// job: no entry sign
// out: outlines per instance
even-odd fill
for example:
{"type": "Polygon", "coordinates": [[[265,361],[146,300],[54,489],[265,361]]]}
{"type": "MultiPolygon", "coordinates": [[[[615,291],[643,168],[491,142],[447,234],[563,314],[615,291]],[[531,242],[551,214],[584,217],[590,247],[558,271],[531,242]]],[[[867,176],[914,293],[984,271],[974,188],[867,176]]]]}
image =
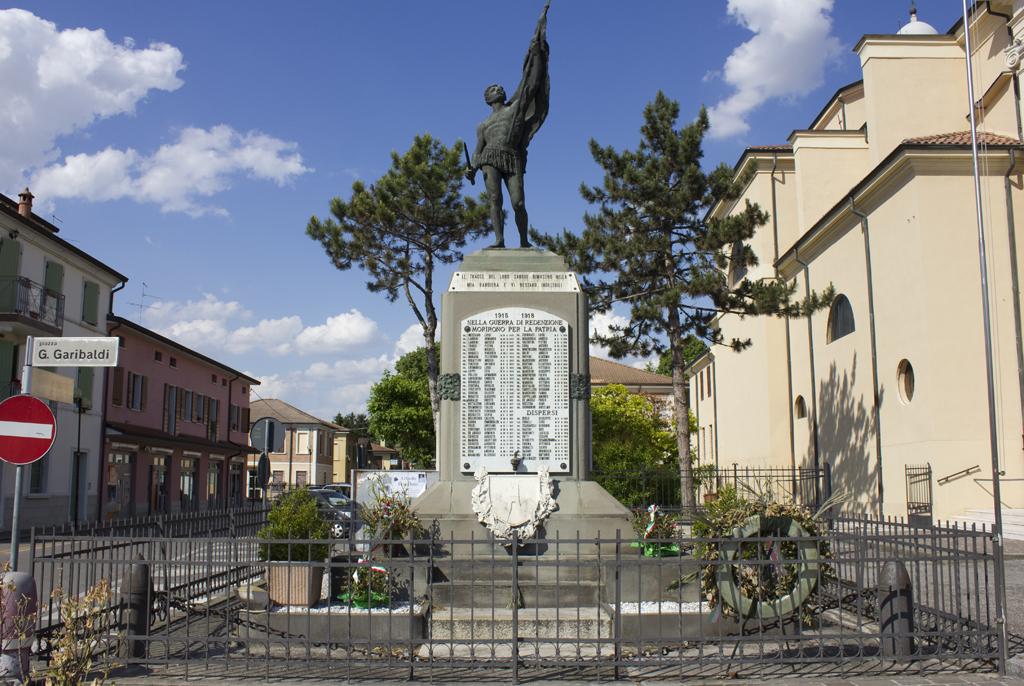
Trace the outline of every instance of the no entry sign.
{"type": "Polygon", "coordinates": [[[45,455],[55,441],[56,425],[54,416],[47,404],[36,398],[24,394],[10,398],[0,403],[0,459],[12,464],[21,465],[32,463],[45,455]]]}

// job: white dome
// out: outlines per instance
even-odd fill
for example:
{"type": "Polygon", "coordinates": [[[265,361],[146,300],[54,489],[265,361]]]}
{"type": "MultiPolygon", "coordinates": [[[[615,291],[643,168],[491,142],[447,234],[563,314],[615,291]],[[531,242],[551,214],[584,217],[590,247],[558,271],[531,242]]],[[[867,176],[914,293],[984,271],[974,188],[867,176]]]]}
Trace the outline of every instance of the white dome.
{"type": "Polygon", "coordinates": [[[902,27],[898,32],[898,35],[938,35],[937,30],[927,23],[918,20],[916,16],[916,11],[912,11],[910,22],[902,27]]]}

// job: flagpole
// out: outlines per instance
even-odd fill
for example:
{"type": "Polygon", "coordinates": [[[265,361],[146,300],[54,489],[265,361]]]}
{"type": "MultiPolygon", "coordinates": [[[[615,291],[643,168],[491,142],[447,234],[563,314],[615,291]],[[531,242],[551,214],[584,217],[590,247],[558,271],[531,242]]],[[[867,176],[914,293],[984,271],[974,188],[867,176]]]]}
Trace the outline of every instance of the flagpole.
{"type": "Polygon", "coordinates": [[[994,518],[994,538],[996,602],[996,618],[1000,639],[999,674],[1005,675],[1007,651],[1007,631],[1005,615],[1005,575],[1003,551],[1003,530],[1001,506],[1000,472],[998,457],[998,442],[994,384],[987,260],[983,222],[978,151],[978,146],[972,62],[972,47],[970,35],[970,19],[967,0],[963,0],[964,28],[971,142],[976,209],[983,315],[987,387],[989,414],[989,433],[993,480],[994,518]]]}

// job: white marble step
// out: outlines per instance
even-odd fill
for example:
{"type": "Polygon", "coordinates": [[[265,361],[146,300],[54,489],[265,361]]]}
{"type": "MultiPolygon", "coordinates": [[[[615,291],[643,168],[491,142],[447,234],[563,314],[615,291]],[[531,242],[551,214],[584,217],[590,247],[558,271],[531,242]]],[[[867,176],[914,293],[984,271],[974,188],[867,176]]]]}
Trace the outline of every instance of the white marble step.
{"type": "MultiPolygon", "coordinates": [[[[973,509],[966,511],[965,515],[952,518],[949,523],[968,528],[975,524],[979,530],[984,526],[986,530],[990,530],[994,525],[994,509],[973,509]]],[[[1024,510],[1018,509],[1004,509],[1002,513],[1003,517],[1003,537],[1011,540],[1024,540],[1024,510]]]]}

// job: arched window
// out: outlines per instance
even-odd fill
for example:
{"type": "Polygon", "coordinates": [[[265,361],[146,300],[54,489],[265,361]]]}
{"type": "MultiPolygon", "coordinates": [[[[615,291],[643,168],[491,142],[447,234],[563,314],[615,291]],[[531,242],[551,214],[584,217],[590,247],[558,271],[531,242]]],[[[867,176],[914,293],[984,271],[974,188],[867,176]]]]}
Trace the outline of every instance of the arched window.
{"type": "Polygon", "coordinates": [[[794,404],[794,411],[796,419],[803,419],[807,417],[807,409],[805,401],[802,396],[798,396],[794,404]]]}
{"type": "Polygon", "coordinates": [[[830,343],[843,337],[855,331],[855,323],[852,308],[848,299],[841,294],[836,296],[831,307],[828,320],[826,343],[830,343]]]}

